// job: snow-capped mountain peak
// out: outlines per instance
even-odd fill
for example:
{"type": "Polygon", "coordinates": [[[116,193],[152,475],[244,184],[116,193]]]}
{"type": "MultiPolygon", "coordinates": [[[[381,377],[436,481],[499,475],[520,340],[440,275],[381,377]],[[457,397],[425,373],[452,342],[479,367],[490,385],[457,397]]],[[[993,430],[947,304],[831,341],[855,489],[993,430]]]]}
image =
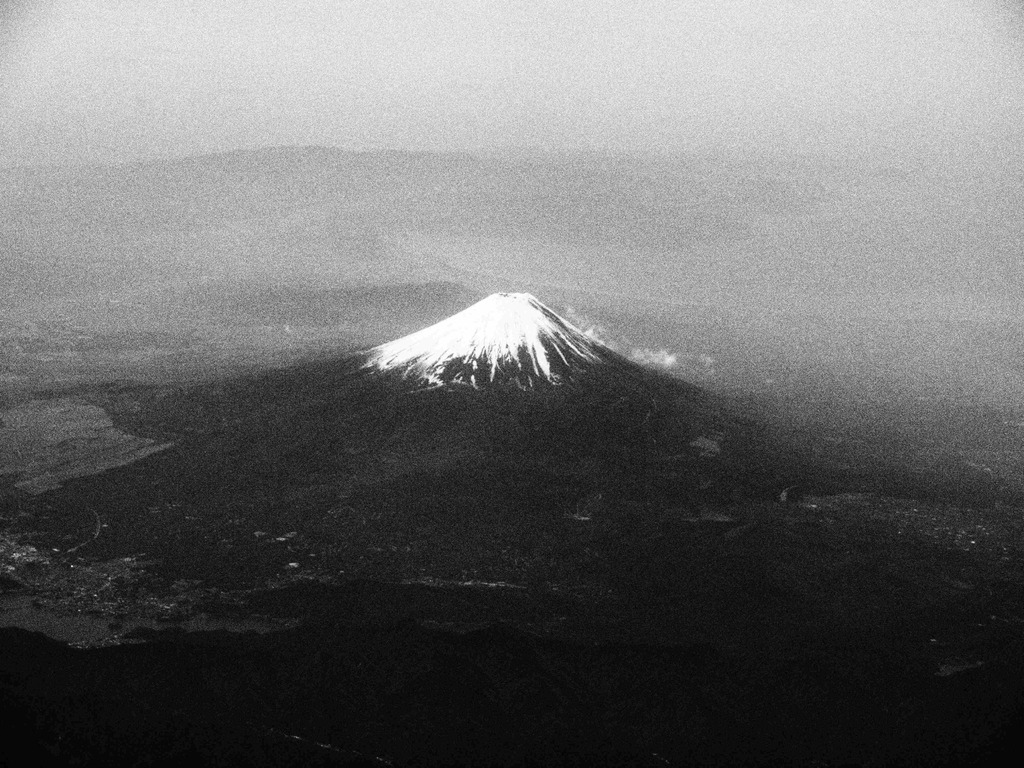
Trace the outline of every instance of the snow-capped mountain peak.
{"type": "Polygon", "coordinates": [[[366,366],[381,371],[394,371],[431,385],[462,384],[479,387],[492,383],[512,382],[521,387],[530,387],[538,382],[561,383],[580,370],[606,359],[611,351],[562,318],[531,295],[524,293],[497,293],[440,322],[409,335],[369,350],[366,366]]]}

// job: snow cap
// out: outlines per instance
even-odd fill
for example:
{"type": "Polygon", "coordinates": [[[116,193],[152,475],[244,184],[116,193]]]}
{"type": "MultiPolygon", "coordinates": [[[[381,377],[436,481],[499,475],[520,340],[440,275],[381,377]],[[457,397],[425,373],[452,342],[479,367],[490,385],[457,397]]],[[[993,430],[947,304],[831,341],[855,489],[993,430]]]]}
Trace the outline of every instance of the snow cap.
{"type": "Polygon", "coordinates": [[[476,387],[511,381],[522,387],[529,387],[539,382],[561,383],[576,370],[601,362],[609,350],[527,293],[497,293],[442,321],[412,334],[369,350],[366,366],[382,371],[399,371],[404,376],[417,378],[430,385],[464,384],[476,387]]]}

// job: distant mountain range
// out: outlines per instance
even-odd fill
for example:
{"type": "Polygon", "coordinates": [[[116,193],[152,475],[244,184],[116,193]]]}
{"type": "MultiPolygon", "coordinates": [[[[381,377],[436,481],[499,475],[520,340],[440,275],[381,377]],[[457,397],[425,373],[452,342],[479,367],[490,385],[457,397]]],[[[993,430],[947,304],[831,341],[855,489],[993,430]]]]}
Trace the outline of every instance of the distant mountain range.
{"type": "MultiPolygon", "coordinates": [[[[717,396],[742,399],[741,410],[758,418],[769,410],[782,432],[829,455],[852,468],[882,464],[873,446],[886,445],[925,469],[967,461],[994,472],[1000,483],[1019,482],[1019,434],[1006,425],[1020,423],[1024,388],[1016,253],[1021,221],[1013,186],[945,177],[927,167],[837,166],[806,159],[758,163],[702,157],[484,156],[282,148],[113,167],[4,169],[0,174],[0,310],[2,344],[1,396],[15,402],[33,392],[84,382],[139,380],[155,383],[208,380],[316,359],[318,363],[266,374],[267,380],[290,377],[299,392],[338,366],[341,354],[377,345],[399,369],[470,381],[491,363],[460,371],[397,341],[446,319],[493,292],[529,291],[620,358],[644,362],[717,396]]],[[[542,342],[551,371],[528,359],[515,375],[523,383],[560,375],[561,358],[542,342]]],[[[234,379],[222,389],[239,395],[246,386],[234,379]]],[[[199,388],[200,403],[214,390],[199,388]]]]}
{"type": "MultiPolygon", "coordinates": [[[[595,316],[614,311],[618,328],[643,355],[684,358],[695,345],[713,358],[740,352],[752,387],[791,368],[793,383],[827,377],[827,387],[949,391],[1018,402],[1024,386],[1013,341],[1003,342],[992,329],[1011,327],[1010,338],[1021,338],[1017,309],[1024,285],[1017,256],[1024,208],[1012,179],[965,179],[922,166],[842,165],[806,158],[758,162],[708,157],[487,156],[351,151],[308,147],[243,151],[179,160],[77,168],[8,168],[0,171],[0,320],[64,319],[90,329],[176,329],[216,326],[344,324],[344,305],[361,291],[404,292],[412,285],[448,284],[476,298],[498,291],[525,290],[595,316]],[[743,350],[722,349],[739,339],[743,350]]],[[[354,334],[373,344],[441,318],[400,302],[354,334]],[[382,323],[375,339],[368,330],[373,321],[382,323]]]]}
{"type": "Polygon", "coordinates": [[[494,156],[393,152],[357,152],[311,147],[243,151],[180,160],[78,168],[12,168],[0,170],[0,262],[9,278],[2,287],[6,295],[131,291],[172,282],[195,284],[207,279],[320,280],[335,285],[417,279],[475,279],[477,289],[561,287],[687,302],[784,301],[798,308],[821,308],[821,301],[895,301],[905,288],[942,293],[968,288],[975,299],[990,300],[1022,285],[1019,261],[1005,253],[1022,224],[1005,185],[968,184],[924,167],[844,166],[806,160],[745,162],[708,157],[494,156]],[[950,204],[961,197],[976,215],[950,204]],[[956,232],[958,249],[950,250],[946,235],[956,232]]]}

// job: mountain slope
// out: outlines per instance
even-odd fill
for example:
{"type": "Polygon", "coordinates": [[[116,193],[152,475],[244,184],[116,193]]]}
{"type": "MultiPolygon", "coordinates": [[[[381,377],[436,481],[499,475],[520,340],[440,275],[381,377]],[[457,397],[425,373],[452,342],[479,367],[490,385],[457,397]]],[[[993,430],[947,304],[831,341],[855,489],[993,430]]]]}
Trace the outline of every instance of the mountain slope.
{"type": "Polygon", "coordinates": [[[141,550],[160,557],[182,579],[189,573],[236,582],[262,578],[291,561],[301,539],[318,552],[318,563],[352,572],[447,575],[468,571],[520,579],[538,557],[548,565],[575,563],[589,547],[579,537],[592,537],[626,516],[677,509],[684,515],[734,494],[765,494],[793,482],[793,462],[784,460],[757,426],[734,417],[724,403],[687,384],[625,360],[581,333],[531,296],[499,294],[429,328],[359,356],[320,361],[185,389],[109,391],[101,403],[124,431],[175,445],[131,466],[75,480],[31,500],[19,500],[44,514],[56,504],[85,527],[102,517],[103,533],[90,548],[100,556],[141,550]],[[286,546],[252,548],[254,531],[274,533],[286,546]],[[581,532],[575,516],[592,519],[599,527],[581,532]]]}
{"type": "Polygon", "coordinates": [[[173,445],[134,464],[70,481],[34,497],[13,488],[0,504],[40,551],[87,551],[89,557],[107,560],[146,555],[148,574],[171,585],[184,578],[236,590],[291,576],[331,581],[356,577],[557,584],[602,593],[628,585],[636,574],[672,570],[693,541],[721,541],[722,527],[744,528],[789,486],[789,497],[860,490],[906,496],[923,485],[907,468],[882,460],[844,465],[819,453],[822,438],[800,445],[771,422],[741,415],[736,403],[611,354],[529,297],[506,295],[477,304],[468,324],[462,311],[427,330],[359,355],[322,360],[188,388],[116,388],[81,395],[108,411],[119,431],[173,445]]]}

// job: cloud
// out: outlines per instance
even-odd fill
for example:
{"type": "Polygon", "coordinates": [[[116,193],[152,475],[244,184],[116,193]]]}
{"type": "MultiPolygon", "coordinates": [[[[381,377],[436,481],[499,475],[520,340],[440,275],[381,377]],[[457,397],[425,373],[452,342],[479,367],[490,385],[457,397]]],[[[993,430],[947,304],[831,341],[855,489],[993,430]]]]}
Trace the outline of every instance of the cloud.
{"type": "MultiPolygon", "coordinates": [[[[625,352],[628,342],[619,342],[614,339],[612,333],[608,329],[572,307],[566,307],[564,311],[564,317],[581,330],[589,337],[615,351],[626,355],[632,360],[641,364],[666,370],[676,368],[680,363],[680,357],[678,353],[663,348],[659,349],[644,347],[633,347],[629,353],[625,352]]],[[[702,356],[700,366],[705,369],[710,368],[710,363],[703,361],[706,356],[702,356]]]]}
{"type": "Polygon", "coordinates": [[[579,329],[586,335],[592,339],[616,351],[619,351],[619,345],[612,338],[611,332],[603,326],[593,321],[584,314],[571,307],[566,307],[564,313],[565,318],[579,329]]]}
{"type": "Polygon", "coordinates": [[[677,367],[679,360],[678,354],[664,349],[634,348],[630,355],[631,359],[642,364],[667,369],[677,367]]]}

